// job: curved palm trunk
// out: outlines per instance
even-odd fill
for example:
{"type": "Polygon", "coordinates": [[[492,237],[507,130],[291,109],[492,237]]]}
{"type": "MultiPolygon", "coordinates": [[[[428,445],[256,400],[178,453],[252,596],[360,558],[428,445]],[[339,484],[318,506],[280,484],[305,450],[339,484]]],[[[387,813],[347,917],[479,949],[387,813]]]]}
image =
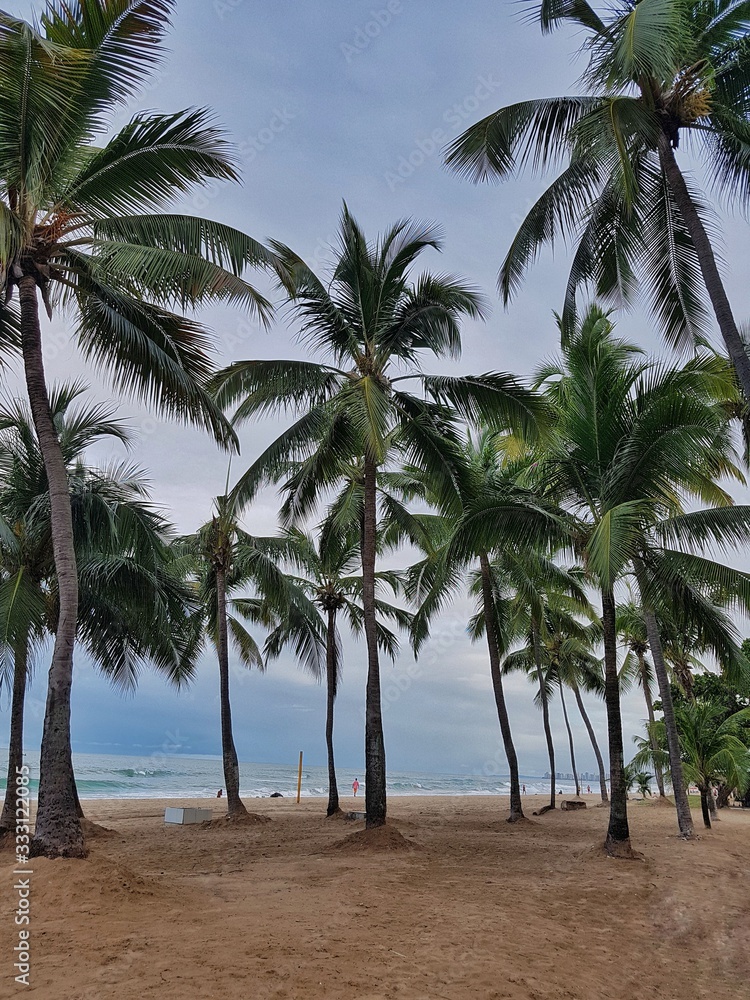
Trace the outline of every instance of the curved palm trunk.
{"type": "Polygon", "coordinates": [[[496,618],[493,613],[494,607],[489,560],[483,553],[480,558],[485,626],[490,662],[493,689],[503,742],[510,773],[510,813],[507,822],[514,823],[524,818],[521,795],[518,761],[512,735],[502,682],[498,637],[496,631],[496,618]]]}
{"type": "Polygon", "coordinates": [[[720,330],[746,400],[750,402],[750,360],[744,348],[718,268],[710,240],[688,189],[683,175],[675,158],[670,139],[664,132],[659,135],[658,151],[662,168],[695,248],[704,281],[720,330]]]}
{"type": "Polygon", "coordinates": [[[627,792],[625,778],[619,680],[617,665],[617,639],[614,594],[610,591],[602,591],[602,616],[605,669],[605,700],[607,711],[611,798],[609,823],[605,845],[610,854],[629,854],[630,848],[629,827],[627,813],[627,792]]]}
{"type": "Polygon", "coordinates": [[[541,658],[540,640],[537,629],[533,625],[532,630],[532,637],[537,677],[539,684],[540,698],[542,707],[544,732],[547,746],[550,769],[550,800],[548,809],[556,809],[556,804],[555,787],[556,789],[555,755],[549,715],[549,706],[545,686],[541,658]]]}
{"type": "Polygon", "coordinates": [[[86,852],[75,799],[70,730],[70,702],[78,608],[78,582],[68,478],[63,456],[51,414],[44,372],[36,283],[32,276],[26,274],[19,282],[22,345],[26,385],[35,428],[44,462],[50,497],[52,542],[59,597],[59,612],[52,660],[48,677],[48,689],[41,749],[38,803],[34,837],[30,846],[30,856],[67,857],[84,857],[86,852]]]}
{"type": "Polygon", "coordinates": [[[729,803],[729,799],[732,793],[732,789],[728,785],[721,783],[718,789],[719,794],[718,794],[716,802],[717,810],[719,810],[727,807],[729,803]]]}
{"type": "Polygon", "coordinates": [[[681,837],[689,838],[695,833],[683,773],[679,740],[670,686],[657,623],[652,611],[644,610],[644,616],[661,698],[669,753],[671,780],[681,837]]]}
{"type": "MultiPolygon", "coordinates": [[[[649,722],[649,742],[655,754],[658,750],[658,745],[654,729],[655,716],[653,706],[653,701],[651,696],[649,680],[646,668],[644,654],[639,652],[637,653],[642,682],[642,686],[646,703],[649,722]]],[[[654,763],[655,777],[660,797],[664,799],[665,795],[664,779],[661,768],[658,764],[654,763]]]]}
{"type": "Polygon", "coordinates": [[[327,694],[326,735],[329,788],[327,815],[331,816],[340,811],[338,790],[334,759],[333,730],[338,669],[336,643],[336,608],[329,608],[327,626],[326,674],[327,694]]]}
{"type": "Polygon", "coordinates": [[[662,704],[669,756],[671,779],[680,833],[683,838],[689,839],[695,834],[683,774],[679,740],[670,686],[657,622],[654,613],[648,608],[644,598],[646,588],[645,584],[643,564],[639,560],[634,563],[644,615],[648,639],[652,654],[662,704]]]}
{"type": "Polygon", "coordinates": [[[25,695],[28,677],[28,647],[24,641],[14,651],[14,673],[10,720],[8,763],[5,798],[0,821],[0,835],[16,829],[16,776],[21,773],[23,762],[23,728],[25,695]]]}
{"type": "Polygon", "coordinates": [[[227,793],[227,816],[232,819],[247,815],[247,810],[241,800],[239,792],[240,785],[239,764],[233,737],[229,684],[228,639],[226,600],[226,577],[224,567],[216,567],[217,604],[217,649],[220,679],[220,697],[222,752],[224,777],[227,793]]]}
{"type": "Polygon", "coordinates": [[[572,731],[570,725],[566,706],[564,698],[563,686],[562,681],[558,679],[561,703],[564,719],[568,737],[572,769],[574,777],[576,792],[576,797],[580,797],[581,792],[574,751],[574,743],[572,731]]]}
{"type": "Polygon", "coordinates": [[[586,727],[596,757],[599,773],[601,801],[605,803],[608,802],[608,795],[606,781],[606,774],[603,760],[594,729],[585,708],[580,691],[577,684],[573,684],[573,689],[579,711],[586,727]]]}
{"type": "Polygon", "coordinates": [[[377,639],[375,597],[376,530],[377,503],[376,492],[376,464],[367,456],[364,462],[364,501],[362,543],[363,600],[364,631],[366,636],[368,667],[366,694],[365,772],[366,827],[371,828],[383,825],[386,820],[386,766],[382,718],[379,658],[377,639]]]}

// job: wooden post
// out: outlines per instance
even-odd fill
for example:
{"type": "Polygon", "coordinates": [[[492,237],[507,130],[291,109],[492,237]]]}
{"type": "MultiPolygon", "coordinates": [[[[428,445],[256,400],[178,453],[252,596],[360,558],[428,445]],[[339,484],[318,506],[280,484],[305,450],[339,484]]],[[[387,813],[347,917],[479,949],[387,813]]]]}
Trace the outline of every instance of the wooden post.
{"type": "Polygon", "coordinates": [[[298,772],[297,793],[296,801],[299,805],[301,796],[302,773],[303,767],[303,751],[300,751],[299,758],[298,772]]]}

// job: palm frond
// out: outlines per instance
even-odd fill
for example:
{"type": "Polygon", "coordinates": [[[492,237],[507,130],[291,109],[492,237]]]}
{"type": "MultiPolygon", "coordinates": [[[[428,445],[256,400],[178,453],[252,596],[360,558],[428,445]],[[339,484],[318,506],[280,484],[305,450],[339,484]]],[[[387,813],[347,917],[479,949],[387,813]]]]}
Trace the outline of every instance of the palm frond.
{"type": "Polygon", "coordinates": [[[569,134],[573,126],[600,104],[600,98],[583,96],[553,98],[522,102],[500,109],[469,128],[449,146],[446,163],[450,169],[476,182],[505,177],[527,166],[534,170],[543,170],[553,166],[570,151],[569,134]]]}
{"type": "Polygon", "coordinates": [[[69,184],[63,195],[65,205],[72,211],[84,213],[87,218],[104,218],[158,210],[195,186],[205,184],[209,179],[235,180],[237,176],[233,165],[229,146],[209,111],[202,109],[192,109],[170,115],[137,115],[98,152],[93,155],[69,184]]]}

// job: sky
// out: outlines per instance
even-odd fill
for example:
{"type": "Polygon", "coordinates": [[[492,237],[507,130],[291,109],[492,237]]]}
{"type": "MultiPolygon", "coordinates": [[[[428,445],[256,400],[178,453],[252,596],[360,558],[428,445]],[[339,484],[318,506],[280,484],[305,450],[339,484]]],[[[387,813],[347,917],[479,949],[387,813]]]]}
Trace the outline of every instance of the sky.
{"type": "MultiPolygon", "coordinates": [[[[500,185],[474,186],[445,171],[440,149],[471,123],[504,105],[527,98],[574,92],[582,67],[579,35],[562,31],[546,37],[523,19],[519,4],[494,0],[340,0],[264,3],[253,0],[180,0],[168,42],[169,54],[144,91],[112,124],[119,128],[139,109],[173,112],[191,106],[210,106],[238,148],[243,184],[215,184],[187,198],[178,210],[227,222],[262,240],[279,239],[320,269],[326,266],[343,200],[371,236],[405,216],[438,222],[444,231],[444,252],[425,255],[425,267],[463,276],[481,288],[493,303],[487,322],[465,324],[461,361],[437,363],[431,369],[459,374],[501,369],[528,376],[557,347],[552,311],[560,308],[567,273],[565,248],[543,255],[507,312],[496,297],[496,272],[522,217],[546,185],[544,177],[515,178],[500,185]]],[[[465,635],[470,606],[465,600],[446,610],[418,664],[405,648],[395,664],[382,663],[386,747],[390,769],[487,775],[507,772],[492,694],[486,651],[465,635]]],[[[208,651],[192,686],[179,694],[146,670],[134,696],[123,697],[100,678],[80,651],[76,654],[72,726],[74,751],[110,753],[220,753],[218,675],[208,651]]],[[[286,657],[271,665],[264,676],[232,664],[233,713],[238,754],[243,761],[291,763],[302,748],[309,764],[325,763],[324,690],[286,657]]],[[[228,461],[205,434],[155,418],[131,400],[120,401],[135,439],[129,458],[148,470],[155,500],[184,534],[210,518],[212,498],[224,490],[228,461]]],[[[200,316],[214,330],[218,364],[240,359],[302,357],[288,312],[281,305],[270,330],[229,309],[210,309],[200,316]]],[[[363,770],[365,646],[344,637],[344,680],[337,703],[336,745],[339,764],[363,770]]],[[[509,709],[522,772],[542,774],[548,766],[532,685],[517,675],[506,682],[509,709]]],[[[111,387],[76,353],[67,317],[58,317],[43,330],[49,381],[85,375],[93,399],[112,398],[111,387]]],[[[746,278],[747,222],[718,208],[716,225],[723,242],[727,288],[738,319],[747,317],[750,299],[746,278]]],[[[28,703],[27,744],[39,747],[48,659],[40,655],[28,703]]],[[[233,459],[233,475],[279,433],[284,423],[268,419],[243,429],[241,457],[233,459]]],[[[245,514],[244,526],[255,534],[274,532],[279,501],[271,489],[245,514]]],[[[665,351],[643,310],[620,318],[619,332],[655,352],[665,351]]],[[[622,700],[626,755],[646,713],[640,691],[622,700]]],[[[595,770],[594,756],[570,698],[579,770],[595,770]]],[[[559,771],[570,771],[558,698],[551,706],[559,771]]],[[[604,705],[588,697],[587,705],[606,754],[604,705]]],[[[687,150],[680,153],[682,166],[701,184],[701,169],[687,150]]],[[[7,742],[8,706],[4,696],[0,705],[0,744],[7,742]]],[[[101,463],[123,451],[97,445],[90,458],[101,463]]],[[[23,17],[39,5],[8,0],[7,6],[23,17]]],[[[16,372],[9,391],[22,391],[16,372]]]]}

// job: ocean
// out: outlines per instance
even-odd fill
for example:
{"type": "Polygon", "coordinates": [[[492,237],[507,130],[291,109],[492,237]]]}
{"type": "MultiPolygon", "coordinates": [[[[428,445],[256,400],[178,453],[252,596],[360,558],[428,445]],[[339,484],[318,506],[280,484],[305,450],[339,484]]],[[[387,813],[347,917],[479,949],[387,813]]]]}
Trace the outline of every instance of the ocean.
{"type": "MultiPolygon", "coordinates": [[[[128,756],[74,753],[74,765],[80,798],[176,798],[214,797],[223,783],[222,765],[220,757],[159,753],[149,756],[128,756]]],[[[459,775],[393,771],[388,774],[387,788],[389,795],[507,795],[509,791],[509,775],[459,775]]],[[[286,797],[297,794],[297,762],[286,764],[264,764],[247,762],[241,764],[241,794],[248,798],[265,798],[276,792],[286,797]]],[[[327,768],[303,765],[302,797],[327,797],[327,768]]],[[[364,773],[346,768],[336,768],[341,795],[350,795],[355,776],[364,788],[364,773]]],[[[528,794],[546,794],[549,789],[549,780],[537,776],[521,775],[528,794]]],[[[39,769],[39,753],[29,751],[23,758],[30,769],[32,794],[36,792],[39,769]]],[[[0,750],[0,790],[5,791],[7,767],[7,749],[0,750]]],[[[565,794],[574,793],[574,782],[559,779],[555,785],[565,794]]]]}

